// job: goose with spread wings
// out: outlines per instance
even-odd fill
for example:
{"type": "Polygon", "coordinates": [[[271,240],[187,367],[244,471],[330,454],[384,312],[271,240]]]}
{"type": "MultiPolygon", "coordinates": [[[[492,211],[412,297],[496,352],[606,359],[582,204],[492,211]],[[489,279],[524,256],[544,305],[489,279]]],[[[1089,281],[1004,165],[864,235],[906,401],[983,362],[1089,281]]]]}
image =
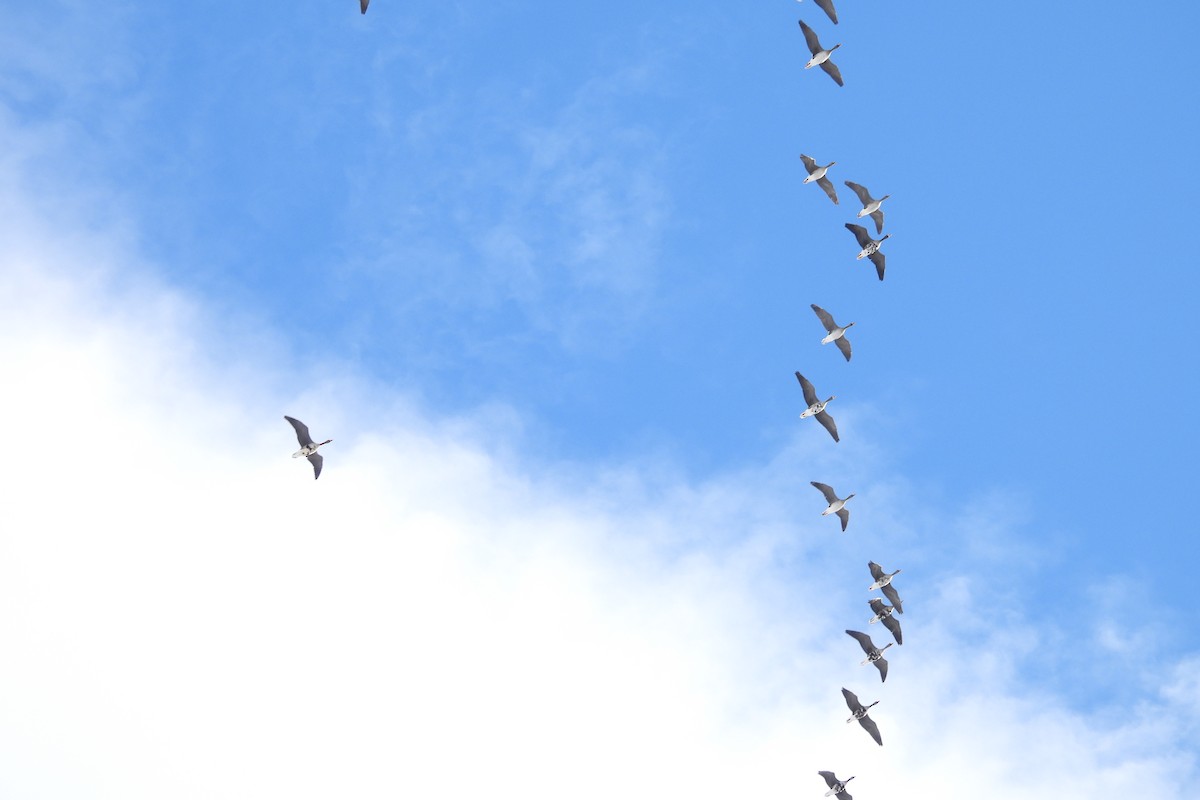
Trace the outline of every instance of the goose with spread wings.
{"type": "Polygon", "coordinates": [[[796,370],[795,375],[800,383],[807,408],[800,415],[801,419],[812,416],[829,432],[836,443],[840,440],[835,422],[825,409],[829,402],[837,396],[831,396],[822,402],[818,398],[814,386],[800,373],[796,370]]]}
{"type": "Polygon", "coordinates": [[[833,488],[826,484],[814,481],[809,482],[822,493],[828,504],[827,509],[822,512],[822,516],[836,514],[841,522],[841,530],[845,532],[849,519],[849,511],[845,506],[849,499],[855,497],[853,493],[843,498],[838,498],[833,488]]]}
{"type": "Polygon", "coordinates": [[[830,59],[832,52],[840,47],[840,43],[828,49],[822,48],[816,33],[800,19],[799,25],[803,32],[808,47],[813,57],[807,62],[804,68],[808,69],[814,66],[818,66],[824,71],[840,86],[844,85],[839,69],[830,59]]]}
{"type": "Polygon", "coordinates": [[[331,442],[331,438],[318,443],[313,440],[306,425],[295,418],[284,415],[285,420],[290,423],[295,430],[301,448],[293,454],[292,458],[306,457],[314,467],[314,479],[319,478],[323,464],[323,457],[316,451],[322,446],[331,442]]]}
{"type": "Polygon", "coordinates": [[[880,250],[881,243],[889,238],[891,234],[884,235],[881,239],[875,240],[871,237],[865,227],[851,223],[845,223],[845,227],[852,232],[862,249],[856,258],[860,260],[867,257],[875,266],[880,281],[884,280],[885,264],[885,256],[880,250]]]}
{"type": "Polygon", "coordinates": [[[886,681],[888,669],[888,662],[881,654],[894,644],[889,642],[883,649],[875,647],[869,635],[861,632],[846,629],[845,633],[857,640],[867,657],[860,665],[874,664],[881,674],[881,682],[886,681]]]}
{"type": "Polygon", "coordinates": [[[845,335],[849,327],[854,326],[856,322],[851,322],[844,326],[839,326],[829,312],[814,304],[809,304],[827,332],[826,336],[821,340],[822,344],[834,343],[844,356],[846,361],[851,361],[851,344],[845,335]]]}
{"type": "Polygon", "coordinates": [[[870,560],[868,566],[872,576],[875,580],[868,590],[880,589],[892,604],[898,613],[903,614],[902,601],[896,589],[892,584],[892,578],[902,570],[898,569],[890,573],[885,573],[881,566],[870,560]]]}
{"type": "Polygon", "coordinates": [[[852,796],[845,790],[846,784],[856,776],[852,776],[843,781],[838,779],[834,773],[830,771],[819,771],[818,774],[823,777],[829,788],[824,797],[835,796],[837,800],[853,800],[852,796]]]}
{"type": "Polygon", "coordinates": [[[820,186],[835,205],[839,203],[835,188],[827,176],[828,169],[837,163],[833,161],[824,166],[819,166],[814,159],[802,153],[800,157],[808,173],[803,183],[815,182],[820,186]]]}
{"type": "Polygon", "coordinates": [[[878,233],[882,233],[884,221],[884,214],[881,208],[882,202],[890,198],[890,194],[876,200],[864,186],[850,181],[844,181],[844,184],[854,192],[862,203],[863,207],[857,214],[858,219],[868,215],[874,220],[878,233]]]}
{"type": "Polygon", "coordinates": [[[882,745],[881,735],[875,722],[869,717],[868,712],[871,707],[878,705],[879,700],[863,707],[856,694],[842,687],[842,692],[848,707],[853,716],[846,720],[847,724],[857,720],[860,724],[881,747],[882,745]]]}

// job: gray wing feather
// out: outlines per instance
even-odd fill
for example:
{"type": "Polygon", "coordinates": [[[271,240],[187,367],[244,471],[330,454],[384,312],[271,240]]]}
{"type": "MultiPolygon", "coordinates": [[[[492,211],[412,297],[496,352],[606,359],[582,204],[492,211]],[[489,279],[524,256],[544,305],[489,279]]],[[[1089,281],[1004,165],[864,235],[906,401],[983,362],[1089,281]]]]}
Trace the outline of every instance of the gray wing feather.
{"type": "Polygon", "coordinates": [[[895,619],[894,615],[888,615],[881,620],[882,624],[890,631],[897,645],[902,645],[902,633],[900,623],[895,619]]]}
{"type": "Polygon", "coordinates": [[[848,707],[853,713],[857,713],[862,709],[862,705],[855,694],[848,689],[842,688],[842,692],[848,707]]]}
{"type": "Polygon", "coordinates": [[[867,602],[869,602],[869,606],[876,615],[882,615],[884,611],[885,607],[882,601],[877,598],[873,598],[867,602]]]}
{"type": "Polygon", "coordinates": [[[815,4],[825,12],[833,22],[835,25],[838,24],[837,13],[832,1],[833,0],[814,0],[815,4]]]}
{"type": "Polygon", "coordinates": [[[888,669],[888,661],[884,658],[880,658],[873,662],[880,673],[881,677],[881,682],[885,682],[886,680],[888,669]]]}
{"type": "Polygon", "coordinates": [[[804,398],[807,405],[810,406],[818,402],[815,389],[812,384],[796,370],[795,374],[802,388],[804,398]]]}
{"type": "Polygon", "coordinates": [[[890,583],[880,588],[881,590],[891,603],[897,613],[903,613],[902,605],[902,601],[893,585],[890,583]]]}
{"type": "Polygon", "coordinates": [[[876,649],[869,635],[859,631],[855,631],[847,629],[845,633],[857,640],[864,652],[868,655],[876,649]]]}
{"type": "Polygon", "coordinates": [[[313,466],[314,470],[314,479],[319,478],[323,464],[323,457],[318,453],[313,453],[307,457],[307,458],[313,466]]]}
{"type": "Polygon", "coordinates": [[[300,445],[303,447],[313,444],[313,440],[310,435],[307,426],[303,423],[296,419],[285,415],[284,417],[294,428],[300,445]]]}
{"type": "Polygon", "coordinates": [[[823,50],[820,44],[816,33],[800,19],[799,25],[802,30],[808,47],[812,54],[815,55],[823,50]]]}
{"type": "Polygon", "coordinates": [[[865,227],[852,223],[845,223],[845,227],[854,235],[861,248],[865,248],[873,241],[865,227]]]}
{"type": "Polygon", "coordinates": [[[871,574],[875,581],[881,580],[885,576],[881,566],[872,561],[868,561],[868,566],[871,574]]]}
{"type": "Polygon", "coordinates": [[[844,356],[847,361],[851,361],[851,344],[844,334],[843,336],[835,340],[835,344],[844,356]]]}
{"type": "Polygon", "coordinates": [[[833,63],[831,59],[828,59],[819,65],[821,69],[825,72],[840,86],[844,86],[844,83],[838,67],[833,63]]]}
{"type": "Polygon", "coordinates": [[[823,177],[818,179],[817,183],[825,192],[835,205],[840,204],[833,184],[827,177],[823,177]]]}
{"type": "Polygon", "coordinates": [[[849,510],[844,507],[835,513],[841,521],[841,529],[844,533],[847,527],[850,514],[849,510]]]}
{"type": "Polygon", "coordinates": [[[851,189],[857,196],[864,207],[870,204],[873,200],[867,188],[859,184],[849,181],[844,181],[845,185],[851,189]]]}
{"type": "Polygon", "coordinates": [[[800,157],[809,175],[811,174],[817,169],[817,165],[814,159],[802,153],[800,157]]]}
{"type": "Polygon", "coordinates": [[[880,208],[870,214],[871,218],[876,222],[877,233],[882,233],[882,229],[884,224],[884,214],[882,208],[880,208]]]}
{"type": "Polygon", "coordinates": [[[832,788],[837,782],[835,774],[829,771],[819,771],[818,774],[823,777],[829,787],[832,788]]]}
{"type": "Polygon", "coordinates": [[[809,482],[820,491],[826,499],[827,503],[831,504],[838,499],[833,489],[828,485],[814,481],[809,482]]]}
{"type": "Polygon", "coordinates": [[[878,278],[880,281],[884,280],[885,266],[885,255],[880,251],[878,250],[867,257],[875,265],[878,278]]]}
{"type": "Polygon", "coordinates": [[[370,0],[360,0],[360,5],[361,13],[364,14],[366,13],[370,0]]]}
{"type": "Polygon", "coordinates": [[[859,719],[860,725],[866,730],[877,743],[878,745],[882,746],[881,736],[875,722],[870,719],[869,715],[865,715],[859,719]]]}
{"type": "Polygon", "coordinates": [[[835,442],[840,441],[835,421],[825,410],[815,415],[816,418],[831,435],[835,442]]]}

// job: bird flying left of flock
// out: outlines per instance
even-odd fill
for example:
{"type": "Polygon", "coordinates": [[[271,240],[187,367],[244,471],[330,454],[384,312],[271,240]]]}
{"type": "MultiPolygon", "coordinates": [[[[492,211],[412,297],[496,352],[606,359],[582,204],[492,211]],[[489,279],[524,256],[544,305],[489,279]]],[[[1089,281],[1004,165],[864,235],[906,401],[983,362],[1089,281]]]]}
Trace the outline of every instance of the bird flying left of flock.
{"type": "MultiPolygon", "coordinates": [[[[869,591],[880,590],[892,605],[873,597],[868,603],[873,613],[868,624],[881,623],[895,639],[879,649],[865,632],[848,629],[844,632],[856,640],[866,656],[861,665],[873,664],[878,671],[882,682],[886,681],[889,665],[883,654],[889,647],[902,644],[902,632],[895,614],[903,614],[902,601],[892,581],[899,569],[887,574],[874,560],[867,564],[874,580],[869,591]]],[[[822,46],[815,31],[801,19],[799,25],[811,57],[803,68],[819,67],[841,87],[845,84],[840,71],[831,59],[833,52],[842,46],[840,42],[828,48],[822,46]]],[[[799,372],[795,371],[806,404],[800,418],[814,417],[837,443],[840,439],[836,423],[826,409],[836,395],[820,400],[813,384],[799,372]]],[[[320,478],[324,458],[317,450],[333,440],[314,441],[306,424],[286,414],[284,418],[293,428],[300,446],[292,458],[305,457],[313,467],[314,480],[320,478]]],[[[880,281],[884,279],[885,259],[880,247],[891,233],[874,240],[864,226],[846,222],[845,227],[853,233],[860,247],[857,259],[867,258],[873,263],[880,281]]],[[[839,325],[828,311],[813,303],[811,307],[827,333],[820,344],[834,343],[849,364],[852,350],[846,333],[855,322],[839,325]]],[[[875,199],[864,185],[847,180],[843,182],[858,198],[863,205],[856,218],[871,217],[878,233],[882,235],[884,224],[883,203],[890,195],[875,199]]],[[[843,687],[841,691],[852,716],[847,722],[857,721],[877,744],[883,746],[879,727],[866,713],[880,701],[863,706],[855,693],[843,687]]],[[[839,203],[837,192],[828,175],[836,160],[820,167],[810,155],[800,154],[807,175],[802,183],[816,182],[835,205],[839,203]]],[[[830,485],[812,480],[812,485],[820,491],[828,504],[822,515],[835,515],[840,518],[842,532],[846,531],[849,521],[848,501],[854,497],[853,493],[840,497],[830,485]]],[[[825,797],[834,796],[840,800],[854,800],[845,787],[855,776],[841,780],[832,771],[820,770],[819,774],[829,787],[825,797]]],[[[832,0],[812,0],[836,26],[839,20],[832,0]]],[[[366,14],[370,0],[360,0],[360,12],[366,14]]]]}

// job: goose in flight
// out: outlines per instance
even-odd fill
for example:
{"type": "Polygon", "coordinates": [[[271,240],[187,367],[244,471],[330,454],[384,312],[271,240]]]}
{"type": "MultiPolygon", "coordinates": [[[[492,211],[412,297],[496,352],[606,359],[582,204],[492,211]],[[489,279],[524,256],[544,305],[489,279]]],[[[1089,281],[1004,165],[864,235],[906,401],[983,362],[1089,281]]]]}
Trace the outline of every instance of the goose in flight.
{"type": "Polygon", "coordinates": [[[888,663],[881,653],[894,645],[890,642],[882,649],[876,648],[871,639],[867,634],[858,631],[846,630],[845,633],[856,639],[867,656],[860,664],[865,665],[869,663],[874,664],[881,674],[881,682],[886,681],[888,663]]]}
{"type": "Polygon", "coordinates": [[[322,446],[331,442],[331,438],[319,443],[314,442],[306,425],[295,418],[284,415],[285,420],[290,423],[295,430],[301,449],[292,455],[293,458],[306,457],[314,467],[314,479],[319,478],[323,463],[323,457],[316,451],[322,446]]]}
{"type": "Polygon", "coordinates": [[[853,493],[844,498],[838,498],[832,487],[822,483],[814,481],[809,482],[822,493],[829,505],[822,515],[836,514],[841,521],[841,529],[844,533],[848,524],[849,516],[849,510],[844,507],[850,498],[855,496],[853,493]]]}
{"type": "Polygon", "coordinates": [[[878,277],[881,282],[884,278],[885,264],[885,255],[879,250],[883,241],[890,237],[890,234],[885,235],[879,240],[871,239],[865,227],[851,223],[845,223],[845,227],[852,232],[862,249],[856,258],[860,260],[866,257],[875,265],[878,277]]]}
{"type": "Polygon", "coordinates": [[[819,771],[818,774],[823,777],[830,790],[826,792],[825,797],[834,796],[839,800],[853,800],[852,796],[845,790],[846,784],[856,776],[852,776],[844,781],[838,780],[833,772],[827,771],[819,771]]]}
{"type": "Polygon", "coordinates": [[[882,233],[884,221],[884,215],[880,205],[891,196],[886,195],[877,200],[873,199],[866,187],[850,181],[844,181],[845,185],[851,189],[858,197],[864,206],[857,214],[858,219],[870,215],[875,222],[878,233],[882,233]]]}
{"type": "Polygon", "coordinates": [[[838,326],[831,315],[819,306],[811,303],[811,307],[820,320],[828,335],[822,339],[821,344],[827,344],[833,341],[844,356],[846,361],[851,361],[851,344],[845,336],[847,329],[857,323],[851,322],[844,326],[838,326]]]}
{"type": "MultiPolygon", "coordinates": [[[[814,2],[820,9],[824,11],[834,24],[838,24],[837,13],[832,0],[814,0],[814,2]]],[[[797,2],[802,2],[802,0],[797,0],[797,2]]]]}
{"type": "Polygon", "coordinates": [[[818,401],[814,386],[796,370],[795,375],[800,383],[805,401],[809,405],[800,415],[801,419],[812,416],[829,432],[835,442],[839,441],[836,424],[832,417],[825,411],[826,406],[837,396],[831,396],[824,401],[818,401]]]}
{"type": "Polygon", "coordinates": [[[882,622],[883,626],[889,630],[897,645],[902,645],[902,633],[900,624],[893,614],[895,607],[886,605],[876,597],[867,602],[875,614],[868,623],[882,622]]]}
{"type": "Polygon", "coordinates": [[[897,612],[903,614],[902,601],[895,587],[891,585],[893,577],[901,571],[899,569],[891,573],[885,573],[881,567],[873,561],[869,561],[868,566],[875,581],[867,590],[872,591],[880,589],[892,604],[897,612]]]}
{"type": "Polygon", "coordinates": [[[868,715],[868,710],[880,701],[876,701],[864,707],[855,694],[842,687],[842,692],[848,707],[854,716],[847,720],[847,724],[857,720],[878,744],[882,745],[881,737],[877,725],[868,715]]]}
{"type": "Polygon", "coordinates": [[[800,158],[804,164],[808,174],[803,183],[815,182],[820,186],[835,205],[839,203],[834,185],[826,176],[828,169],[836,164],[836,161],[824,166],[817,166],[815,160],[805,154],[801,154],[800,158]]]}
{"type": "Polygon", "coordinates": [[[799,25],[803,32],[808,47],[813,56],[805,66],[805,70],[817,65],[824,71],[840,86],[844,85],[839,69],[830,59],[832,52],[840,47],[840,42],[827,50],[822,47],[815,32],[800,19],[799,25]]]}

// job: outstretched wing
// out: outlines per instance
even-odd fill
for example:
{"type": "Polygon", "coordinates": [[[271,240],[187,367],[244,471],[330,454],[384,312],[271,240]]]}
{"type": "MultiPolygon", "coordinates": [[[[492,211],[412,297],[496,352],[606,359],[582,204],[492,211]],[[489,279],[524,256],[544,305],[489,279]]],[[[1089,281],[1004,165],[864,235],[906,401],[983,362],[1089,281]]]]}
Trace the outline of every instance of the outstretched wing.
{"type": "Polygon", "coordinates": [[[360,0],[360,5],[361,13],[364,14],[366,13],[370,0],[360,0]]]}
{"type": "Polygon", "coordinates": [[[861,632],[847,629],[845,633],[856,639],[865,653],[869,655],[876,649],[869,635],[861,632]]]}
{"type": "Polygon", "coordinates": [[[812,174],[817,169],[817,165],[814,159],[802,153],[800,157],[805,167],[808,174],[812,174]]]}
{"type": "Polygon", "coordinates": [[[825,12],[833,22],[834,24],[838,24],[837,14],[834,6],[832,0],[814,0],[815,4],[825,12]]]}
{"type": "Polygon", "coordinates": [[[802,30],[808,47],[812,54],[815,55],[823,50],[820,44],[816,33],[800,19],[799,25],[802,30]]]}
{"type": "Polygon", "coordinates": [[[827,771],[819,771],[818,774],[823,777],[829,787],[831,788],[838,782],[834,773],[827,771]]]}
{"type": "Polygon", "coordinates": [[[835,442],[839,442],[839,438],[835,421],[826,411],[821,411],[815,415],[817,420],[831,435],[835,442]]]}
{"type": "Polygon", "coordinates": [[[870,560],[868,564],[869,569],[872,576],[876,581],[882,580],[885,574],[880,565],[870,560]]]}
{"type": "Polygon", "coordinates": [[[318,453],[312,453],[307,458],[313,466],[314,470],[314,479],[319,478],[323,464],[323,457],[318,453]]]}
{"type": "Polygon", "coordinates": [[[890,583],[880,588],[881,590],[891,603],[897,613],[903,613],[902,602],[895,587],[890,583]]]}
{"type": "Polygon", "coordinates": [[[805,401],[809,407],[819,402],[813,385],[796,370],[795,375],[800,383],[805,401]]]}
{"type": "Polygon", "coordinates": [[[844,86],[844,83],[838,67],[833,63],[831,59],[828,59],[819,65],[821,69],[825,72],[840,86],[844,86]]]}
{"type": "Polygon", "coordinates": [[[296,419],[285,415],[285,420],[289,422],[295,430],[299,443],[302,447],[306,447],[314,443],[310,435],[307,426],[303,423],[296,419]]]}
{"type": "Polygon", "coordinates": [[[858,197],[864,208],[874,201],[866,187],[850,181],[844,181],[845,185],[851,189],[858,197]]]}
{"type": "Polygon", "coordinates": [[[847,689],[843,688],[841,689],[848,707],[853,713],[857,713],[863,708],[855,693],[852,692],[847,689]]]}
{"type": "Polygon", "coordinates": [[[885,682],[886,680],[888,669],[888,663],[886,659],[882,657],[873,662],[880,673],[881,677],[881,682],[885,682]]]}
{"type": "Polygon", "coordinates": [[[847,527],[850,514],[849,510],[844,507],[835,513],[841,521],[841,529],[844,533],[847,527]]]}
{"type": "Polygon", "coordinates": [[[871,218],[875,221],[877,232],[881,234],[884,223],[884,213],[881,207],[870,214],[871,218]]]}
{"type": "Polygon", "coordinates": [[[873,598],[867,602],[874,613],[882,618],[884,613],[885,607],[884,603],[879,598],[873,598]]]}
{"type": "Polygon", "coordinates": [[[897,645],[902,645],[902,633],[900,624],[894,615],[889,615],[881,619],[882,624],[890,631],[897,645]]]}
{"type": "Polygon", "coordinates": [[[873,240],[869,235],[865,227],[852,223],[845,223],[845,227],[854,235],[861,248],[866,248],[873,240]]]}
{"type": "Polygon", "coordinates": [[[844,334],[843,336],[835,340],[835,344],[844,356],[847,361],[851,361],[851,344],[844,334]]]}
{"type": "Polygon", "coordinates": [[[828,485],[814,481],[809,482],[820,491],[826,499],[827,503],[831,504],[838,499],[833,489],[828,485]]]}
{"type": "Polygon", "coordinates": [[[878,250],[868,256],[869,260],[875,265],[878,277],[881,282],[884,278],[885,266],[885,255],[880,251],[878,250]]]}
{"type": "Polygon", "coordinates": [[[859,719],[860,725],[864,728],[879,745],[882,746],[882,742],[880,733],[876,724],[868,715],[865,715],[859,719]]]}
{"type": "Polygon", "coordinates": [[[817,183],[825,192],[835,205],[840,204],[834,187],[831,181],[827,177],[823,177],[818,179],[817,183]]]}
{"type": "Polygon", "coordinates": [[[827,332],[832,331],[838,327],[831,315],[826,311],[820,307],[814,304],[810,304],[814,312],[818,317],[827,332]]]}

